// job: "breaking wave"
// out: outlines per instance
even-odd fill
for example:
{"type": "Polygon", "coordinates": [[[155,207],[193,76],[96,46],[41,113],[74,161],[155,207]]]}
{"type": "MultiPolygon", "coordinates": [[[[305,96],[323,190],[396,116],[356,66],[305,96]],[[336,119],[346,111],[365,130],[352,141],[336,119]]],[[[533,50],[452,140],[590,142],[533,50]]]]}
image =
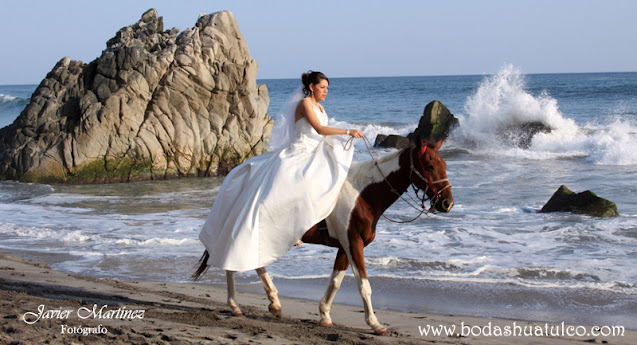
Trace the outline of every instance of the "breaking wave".
{"type": "Polygon", "coordinates": [[[596,164],[615,165],[637,165],[637,126],[633,119],[624,118],[625,109],[610,109],[606,118],[583,124],[578,124],[560,111],[558,103],[545,89],[535,96],[527,90],[526,77],[511,65],[503,67],[498,74],[485,77],[475,92],[467,98],[464,108],[464,114],[458,116],[460,125],[453,133],[451,140],[457,145],[479,154],[491,154],[529,159],[553,159],[582,157],[596,164]]]}

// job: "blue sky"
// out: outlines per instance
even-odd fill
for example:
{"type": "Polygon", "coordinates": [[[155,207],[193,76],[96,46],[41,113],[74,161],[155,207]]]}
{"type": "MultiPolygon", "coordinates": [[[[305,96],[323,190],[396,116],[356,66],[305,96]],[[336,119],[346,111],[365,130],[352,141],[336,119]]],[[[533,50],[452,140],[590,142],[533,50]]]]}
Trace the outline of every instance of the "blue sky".
{"type": "Polygon", "coordinates": [[[0,84],[38,84],[62,57],[89,62],[98,57],[109,39],[121,28],[136,22],[147,9],[155,8],[164,19],[165,30],[176,27],[182,30],[194,26],[199,13],[210,13],[225,9],[232,11],[247,42],[252,56],[259,64],[259,78],[295,78],[308,69],[321,70],[331,77],[425,75],[454,75],[496,73],[504,64],[511,64],[526,73],[553,73],[637,71],[637,1],[626,0],[478,1],[350,1],[346,0],[334,1],[225,1],[221,0],[173,1],[118,0],[104,1],[3,1],[0,23],[2,49],[0,56],[0,84]]]}

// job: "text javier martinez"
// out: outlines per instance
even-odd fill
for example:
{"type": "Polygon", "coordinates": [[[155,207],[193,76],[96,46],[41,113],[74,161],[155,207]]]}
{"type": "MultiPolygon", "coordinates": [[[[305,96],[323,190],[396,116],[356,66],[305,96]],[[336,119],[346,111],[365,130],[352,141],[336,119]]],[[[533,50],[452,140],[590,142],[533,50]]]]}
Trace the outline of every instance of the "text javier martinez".
{"type": "MultiPolygon", "coordinates": [[[[48,309],[42,304],[37,307],[37,312],[26,312],[23,316],[23,321],[27,324],[31,325],[36,323],[41,320],[67,320],[74,315],[83,320],[91,319],[96,320],[126,320],[131,321],[136,320],[140,320],[144,318],[145,310],[141,309],[129,309],[125,306],[115,308],[114,306],[110,308],[106,305],[99,306],[95,304],[91,307],[81,307],[76,310],[72,309],[48,309]]],[[[70,327],[64,324],[61,327],[61,334],[78,334],[82,335],[97,334],[105,334],[109,331],[105,328],[101,324],[95,327],[88,327],[78,326],[70,327]]]]}

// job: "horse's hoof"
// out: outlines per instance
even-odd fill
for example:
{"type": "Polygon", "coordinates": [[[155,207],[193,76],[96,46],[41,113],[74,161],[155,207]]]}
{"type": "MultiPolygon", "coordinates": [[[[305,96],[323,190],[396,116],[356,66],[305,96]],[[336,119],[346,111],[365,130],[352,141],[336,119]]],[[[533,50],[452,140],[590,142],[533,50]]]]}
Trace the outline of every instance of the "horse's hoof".
{"type": "Polygon", "coordinates": [[[321,320],[320,323],[321,326],[328,327],[332,327],[333,325],[333,323],[331,321],[321,320]]]}
{"type": "Polygon", "coordinates": [[[232,316],[238,317],[243,315],[242,311],[238,309],[236,309],[232,311],[232,316]]]}
{"type": "Polygon", "coordinates": [[[381,329],[375,329],[374,332],[375,335],[384,336],[388,336],[390,333],[388,329],[387,328],[383,328],[381,329]]]}
{"type": "Polygon", "coordinates": [[[272,305],[270,305],[269,308],[270,313],[271,313],[276,317],[280,319],[284,316],[283,315],[282,312],[281,307],[275,307],[272,305]]]}

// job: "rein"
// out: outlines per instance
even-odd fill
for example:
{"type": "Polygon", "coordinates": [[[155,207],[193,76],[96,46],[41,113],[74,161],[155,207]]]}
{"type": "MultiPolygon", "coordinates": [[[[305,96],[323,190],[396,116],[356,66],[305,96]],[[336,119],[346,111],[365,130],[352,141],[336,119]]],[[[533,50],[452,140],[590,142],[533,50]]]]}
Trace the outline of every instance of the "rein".
{"type": "MultiPolygon", "coordinates": [[[[378,165],[377,159],[379,155],[371,144],[366,136],[363,137],[368,152],[374,161],[374,164],[382,176],[384,181],[389,185],[391,192],[397,195],[410,206],[419,211],[418,215],[412,219],[405,221],[394,220],[387,216],[383,212],[382,216],[388,220],[397,223],[407,223],[415,221],[426,212],[430,212],[435,213],[434,206],[441,196],[440,193],[452,185],[448,183],[446,186],[439,190],[434,185],[441,182],[449,182],[448,178],[435,181],[432,181],[429,175],[425,173],[425,177],[414,167],[413,156],[413,152],[414,148],[411,149],[410,156],[410,184],[413,189],[417,199],[407,193],[413,203],[419,204],[419,207],[414,205],[408,200],[403,197],[403,193],[399,193],[391,184],[378,165]],[[412,174],[416,175],[423,181],[427,183],[427,187],[423,192],[423,196],[419,198],[418,193],[419,189],[412,181],[412,174]],[[433,192],[435,197],[427,199],[427,192],[430,187],[433,192]],[[426,200],[430,200],[430,209],[428,211],[424,204],[426,200]],[[371,153],[373,149],[374,154],[371,153]]],[[[423,162],[419,160],[420,165],[423,171],[425,171],[423,162]]],[[[426,151],[427,147],[425,144],[421,156],[426,151]]]]}
{"type": "MultiPolygon", "coordinates": [[[[425,174],[424,176],[416,169],[414,167],[413,159],[413,155],[410,154],[410,163],[411,167],[410,176],[410,181],[412,172],[422,180],[427,183],[427,188],[423,191],[426,195],[427,189],[431,188],[434,194],[434,198],[431,198],[431,203],[435,204],[441,196],[440,192],[444,191],[446,189],[451,187],[451,184],[448,183],[446,186],[439,190],[434,185],[441,182],[449,182],[449,178],[441,179],[436,181],[432,181],[429,175],[425,174]]],[[[419,163],[423,171],[426,171],[422,160],[418,160],[419,163]]],[[[413,182],[411,185],[417,196],[417,190],[413,182]]],[[[427,147],[426,144],[422,151],[421,156],[426,151],[427,147]]],[[[423,203],[424,201],[424,195],[423,197],[423,203]]]]}

